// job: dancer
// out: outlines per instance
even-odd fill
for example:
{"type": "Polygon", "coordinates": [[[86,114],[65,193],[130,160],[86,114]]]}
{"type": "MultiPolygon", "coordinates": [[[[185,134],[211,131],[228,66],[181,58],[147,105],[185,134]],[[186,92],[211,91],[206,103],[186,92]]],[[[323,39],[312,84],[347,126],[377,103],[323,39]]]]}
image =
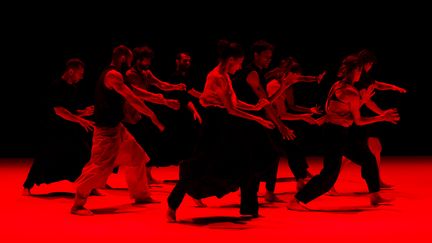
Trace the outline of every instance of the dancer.
{"type": "Polygon", "coordinates": [[[36,155],[32,165],[23,186],[24,186],[23,195],[31,195],[31,190],[35,184],[39,185],[43,183],[51,183],[63,180],[74,181],[80,176],[83,167],[90,157],[91,139],[93,128],[93,122],[86,118],[93,114],[93,106],[89,106],[81,110],[77,93],[78,89],[77,84],[82,80],[84,73],[84,63],[79,59],[69,59],[66,63],[66,67],[60,79],[52,83],[50,91],[50,101],[49,120],[46,124],[40,149],[36,155]]]}
{"type": "MultiPolygon", "coordinates": [[[[159,118],[162,114],[158,111],[162,109],[160,105],[166,106],[170,109],[178,110],[180,106],[179,102],[174,99],[167,99],[161,94],[155,92],[160,91],[185,91],[186,87],[184,84],[171,84],[160,80],[152,73],[150,69],[153,57],[153,50],[147,46],[141,46],[133,49],[135,63],[127,72],[127,83],[133,87],[132,90],[137,93],[147,101],[151,103],[158,104],[158,106],[149,106],[154,109],[159,118]]],[[[154,178],[151,172],[153,166],[160,162],[163,153],[161,147],[165,147],[164,138],[168,135],[164,132],[162,135],[157,128],[147,119],[140,119],[140,115],[128,120],[125,125],[131,133],[148,154],[151,160],[147,165],[147,175],[150,184],[158,184],[163,182],[154,178]]],[[[126,108],[131,107],[126,104],[126,108]]],[[[134,114],[138,114],[132,112],[129,113],[134,114]]]]}
{"type": "MultiPolygon", "coordinates": [[[[366,49],[362,49],[357,55],[364,68],[362,74],[360,81],[356,83],[355,87],[358,89],[362,98],[362,103],[370,110],[379,115],[384,113],[385,111],[378,106],[371,98],[375,90],[379,90],[383,91],[387,90],[394,91],[401,93],[406,93],[406,90],[395,85],[374,80],[370,75],[370,72],[373,66],[376,62],[376,58],[374,53],[366,49]]],[[[380,167],[382,146],[379,138],[382,130],[381,124],[372,124],[364,126],[353,126],[353,132],[358,136],[365,136],[367,140],[369,149],[375,157],[379,168],[380,167]]],[[[390,189],[394,187],[392,185],[384,182],[380,172],[380,184],[382,189],[390,189]]],[[[343,164],[346,164],[347,159],[344,156],[343,164]]],[[[331,192],[336,194],[336,191],[331,192]]]]}
{"type": "Polygon", "coordinates": [[[317,125],[316,120],[311,116],[315,114],[321,114],[317,107],[308,108],[299,106],[295,103],[293,89],[293,84],[300,82],[315,82],[319,83],[322,79],[325,73],[324,72],[318,76],[301,76],[298,62],[292,57],[282,58],[280,65],[266,74],[266,77],[269,81],[267,85],[267,92],[269,97],[273,96],[281,89],[285,87],[285,91],[278,98],[274,100],[273,105],[280,119],[286,121],[285,124],[290,127],[296,127],[296,140],[282,140],[274,138],[285,153],[287,157],[289,167],[295,177],[297,184],[297,192],[305,185],[305,181],[307,177],[312,177],[311,173],[307,170],[308,166],[306,159],[306,155],[302,144],[304,137],[300,131],[306,128],[301,124],[305,122],[309,124],[317,125]],[[297,74],[296,79],[284,79],[290,73],[297,74]],[[282,84],[285,82],[294,80],[297,82],[282,84]],[[296,120],[302,123],[295,123],[296,120]]]}
{"type": "Polygon", "coordinates": [[[124,82],[124,76],[121,72],[125,68],[129,68],[132,61],[133,55],[130,49],[125,46],[121,45],[116,47],[113,51],[111,64],[102,74],[96,85],[95,124],[92,149],[91,154],[91,158],[84,168],[81,175],[76,182],[77,185],[74,203],[71,209],[71,213],[84,216],[93,215],[91,211],[85,207],[88,197],[92,189],[104,186],[114,167],[119,163],[124,166],[126,174],[126,179],[130,195],[137,204],[153,202],[149,191],[146,173],[145,166],[149,159],[144,150],[139,146],[135,140],[121,123],[124,117],[124,102],[128,102],[131,105],[139,112],[149,117],[154,124],[162,131],[164,127],[159,121],[152,111],[134,94],[124,82]]]}
{"type": "MultiPolygon", "coordinates": [[[[253,61],[243,69],[236,74],[234,85],[234,89],[240,99],[248,103],[255,103],[260,99],[273,99],[268,97],[265,89],[266,85],[266,80],[264,76],[265,70],[270,64],[273,53],[273,46],[266,41],[260,40],[254,43],[252,47],[253,55],[253,61]]],[[[262,180],[266,181],[266,186],[265,201],[272,202],[283,201],[274,194],[275,189],[279,158],[272,136],[274,136],[261,127],[255,124],[249,123],[247,128],[242,130],[246,133],[242,136],[250,136],[247,134],[255,134],[250,139],[250,144],[246,144],[256,153],[254,158],[259,161],[266,161],[267,164],[272,166],[270,170],[263,176],[262,180]]],[[[267,106],[263,111],[255,113],[254,115],[265,116],[275,124],[279,133],[276,135],[278,139],[282,136],[282,139],[291,140],[295,138],[294,132],[285,125],[278,116],[275,110],[272,106],[267,106]]],[[[287,79],[291,79],[293,76],[287,76],[287,79]]]]}
{"type": "Polygon", "coordinates": [[[231,79],[229,75],[235,73],[241,66],[244,56],[241,48],[238,44],[225,41],[219,41],[219,64],[208,74],[203,94],[199,97],[201,105],[206,108],[202,134],[200,140],[192,158],[181,162],[178,182],[168,197],[168,209],[167,216],[169,222],[176,222],[176,213],[186,193],[197,199],[213,196],[220,198],[229,193],[235,191],[240,187],[241,197],[240,214],[258,216],[258,202],[257,193],[259,185],[259,179],[256,172],[260,169],[258,165],[254,164],[250,157],[250,152],[244,150],[241,144],[249,139],[239,132],[245,122],[255,122],[267,128],[273,128],[273,124],[269,121],[240,110],[236,107],[252,110],[258,110],[269,104],[268,101],[261,100],[255,106],[244,103],[238,100],[232,86],[231,79]]]}
{"type": "Polygon", "coordinates": [[[361,164],[362,170],[362,176],[366,181],[370,195],[370,201],[371,205],[375,206],[389,201],[380,195],[380,188],[378,167],[375,158],[367,147],[367,142],[358,138],[353,138],[349,136],[350,127],[355,124],[360,126],[384,121],[395,123],[399,120],[399,116],[395,110],[389,110],[378,116],[370,117],[362,117],[360,114],[361,101],[359,92],[354,87],[355,83],[359,81],[363,68],[357,56],[350,56],[345,59],[343,68],[340,76],[342,80],[335,83],[330,90],[326,103],[326,120],[323,126],[325,143],[324,142],[325,150],[323,168],[320,173],[312,178],[295,196],[288,205],[288,209],[301,211],[308,210],[305,204],[326,193],[335,183],[339,174],[343,155],[361,164]]]}

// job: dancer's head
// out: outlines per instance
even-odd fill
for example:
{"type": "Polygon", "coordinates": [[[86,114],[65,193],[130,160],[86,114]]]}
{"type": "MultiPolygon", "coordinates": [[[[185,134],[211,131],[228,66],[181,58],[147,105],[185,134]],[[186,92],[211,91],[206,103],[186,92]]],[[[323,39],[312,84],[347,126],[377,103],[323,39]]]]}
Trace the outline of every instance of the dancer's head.
{"type": "Polygon", "coordinates": [[[362,74],[363,66],[359,59],[357,55],[349,55],[344,59],[338,72],[338,77],[343,79],[342,80],[344,81],[353,84],[359,81],[361,74],[362,74]]]}
{"type": "Polygon", "coordinates": [[[80,59],[76,58],[72,58],[67,61],[65,71],[62,77],[64,79],[68,82],[72,84],[76,84],[77,83],[81,80],[83,79],[84,71],[84,64],[80,59]]]}
{"type": "Polygon", "coordinates": [[[188,72],[191,66],[191,56],[188,52],[182,51],[180,52],[178,52],[176,56],[176,71],[181,72],[188,72]]]}
{"type": "Polygon", "coordinates": [[[125,71],[125,69],[129,68],[131,65],[133,59],[133,55],[131,50],[127,47],[123,45],[118,45],[120,46],[115,47],[113,51],[112,58],[112,65],[114,65],[118,70],[125,71]]]}
{"type": "Polygon", "coordinates": [[[371,51],[367,49],[362,49],[357,55],[359,59],[359,61],[363,66],[365,72],[367,73],[371,70],[372,66],[376,63],[377,60],[375,54],[371,51]]]}
{"type": "Polygon", "coordinates": [[[272,59],[273,52],[274,46],[269,43],[263,40],[258,40],[252,45],[252,49],[254,57],[254,64],[260,68],[268,68],[272,59]]]}
{"type": "Polygon", "coordinates": [[[233,74],[239,70],[242,66],[242,65],[244,58],[244,53],[242,48],[239,44],[234,42],[230,42],[226,40],[220,40],[218,43],[219,62],[226,67],[226,71],[230,74],[233,74]]]}
{"type": "Polygon", "coordinates": [[[299,73],[301,72],[301,69],[297,59],[291,56],[286,56],[288,57],[283,57],[280,62],[279,67],[283,69],[284,72],[288,72],[299,73]]]}
{"type": "Polygon", "coordinates": [[[153,56],[153,51],[150,47],[146,46],[142,46],[144,47],[138,47],[133,49],[133,52],[135,60],[135,65],[142,70],[145,70],[150,68],[152,62],[153,56]]]}

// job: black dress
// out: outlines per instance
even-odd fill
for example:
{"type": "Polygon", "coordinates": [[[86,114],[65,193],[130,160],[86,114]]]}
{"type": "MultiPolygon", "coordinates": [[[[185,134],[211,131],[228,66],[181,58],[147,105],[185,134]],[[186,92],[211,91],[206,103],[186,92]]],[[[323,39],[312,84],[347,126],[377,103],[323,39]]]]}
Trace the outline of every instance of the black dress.
{"type": "Polygon", "coordinates": [[[186,193],[194,198],[199,199],[214,196],[220,198],[229,193],[241,189],[241,197],[240,214],[258,214],[258,205],[257,194],[259,183],[258,177],[256,175],[257,168],[255,162],[252,158],[255,154],[249,149],[242,145],[251,137],[244,137],[243,127],[245,123],[245,119],[240,118],[230,115],[225,108],[220,108],[216,106],[210,106],[206,108],[202,129],[197,146],[191,159],[181,161],[179,169],[179,181],[168,198],[168,203],[171,209],[177,209],[186,193]]]}
{"type": "Polygon", "coordinates": [[[43,183],[50,183],[64,180],[75,181],[79,176],[83,167],[87,163],[90,158],[91,144],[92,133],[87,133],[79,124],[68,121],[56,115],[54,111],[54,107],[60,106],[73,113],[80,108],[77,95],[77,87],[69,84],[63,80],[59,80],[52,83],[50,90],[49,114],[40,131],[40,135],[38,143],[39,148],[36,154],[32,165],[24,185],[25,188],[32,188],[34,184],[39,185],[43,183]]]}
{"type": "Polygon", "coordinates": [[[175,72],[168,80],[169,83],[174,84],[178,84],[183,83],[187,85],[188,91],[173,91],[164,93],[165,98],[178,100],[180,103],[180,109],[176,111],[165,106],[160,106],[155,107],[155,112],[159,119],[165,126],[165,131],[160,136],[159,145],[157,149],[158,153],[157,159],[151,164],[159,166],[177,165],[180,161],[191,157],[197,142],[200,125],[198,121],[194,120],[193,114],[187,107],[189,102],[193,102],[196,107],[198,104],[197,100],[187,93],[193,86],[191,85],[191,79],[175,72]]]}

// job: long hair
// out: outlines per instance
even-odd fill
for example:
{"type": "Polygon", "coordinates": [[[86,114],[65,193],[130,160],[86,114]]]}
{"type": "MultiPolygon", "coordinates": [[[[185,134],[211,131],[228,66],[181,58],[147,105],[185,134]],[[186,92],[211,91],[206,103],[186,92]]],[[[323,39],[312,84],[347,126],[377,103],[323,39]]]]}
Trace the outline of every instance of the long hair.
{"type": "Polygon", "coordinates": [[[362,65],[357,55],[350,55],[343,59],[340,69],[339,67],[339,70],[337,76],[343,80],[341,81],[350,82],[352,81],[352,75],[354,70],[358,67],[362,65]]]}
{"type": "Polygon", "coordinates": [[[230,42],[226,40],[219,40],[218,43],[218,56],[220,61],[225,61],[231,57],[235,58],[239,58],[244,56],[243,47],[242,49],[241,45],[235,42],[230,42]]]}

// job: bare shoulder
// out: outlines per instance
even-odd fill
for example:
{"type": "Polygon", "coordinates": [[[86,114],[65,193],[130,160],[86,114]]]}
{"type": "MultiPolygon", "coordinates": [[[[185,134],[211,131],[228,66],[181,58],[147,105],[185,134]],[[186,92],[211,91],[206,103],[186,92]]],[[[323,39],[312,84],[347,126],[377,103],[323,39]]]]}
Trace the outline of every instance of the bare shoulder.
{"type": "Polygon", "coordinates": [[[252,71],[247,74],[247,78],[248,80],[252,78],[252,79],[257,80],[259,79],[259,75],[258,75],[257,71],[254,70],[252,71]]]}
{"type": "Polygon", "coordinates": [[[106,75],[107,78],[121,78],[121,79],[123,78],[121,74],[121,73],[116,70],[112,69],[113,70],[109,70],[106,75]]]}
{"type": "Polygon", "coordinates": [[[137,74],[134,70],[130,69],[128,71],[127,69],[126,76],[128,77],[132,77],[137,76],[137,74]]]}
{"type": "Polygon", "coordinates": [[[109,71],[108,71],[105,77],[104,81],[105,85],[109,88],[111,88],[123,82],[123,77],[121,73],[116,70],[111,70],[109,71]]]}
{"type": "Polygon", "coordinates": [[[219,79],[223,76],[215,69],[214,69],[208,73],[207,78],[210,79],[208,78],[213,79],[219,79]]]}

